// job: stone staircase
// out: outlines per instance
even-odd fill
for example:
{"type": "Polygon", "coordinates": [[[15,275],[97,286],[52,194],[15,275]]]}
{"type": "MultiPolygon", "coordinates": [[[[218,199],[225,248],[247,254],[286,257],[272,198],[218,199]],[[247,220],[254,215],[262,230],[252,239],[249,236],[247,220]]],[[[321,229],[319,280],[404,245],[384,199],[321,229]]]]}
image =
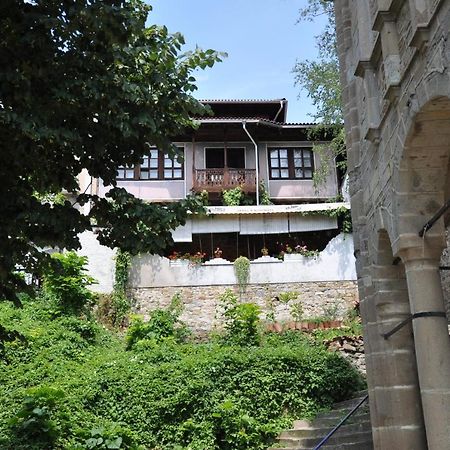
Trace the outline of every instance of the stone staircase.
{"type": "MultiPolygon", "coordinates": [[[[267,450],[312,450],[340,421],[353,407],[357,405],[368,392],[363,391],[358,393],[356,398],[334,404],[331,411],[319,414],[313,421],[298,420],[294,422],[293,429],[287,430],[282,432],[277,439],[277,444],[267,450]]],[[[373,445],[368,402],[366,400],[359,408],[330,438],[321,448],[325,450],[373,450],[373,445]]]]}

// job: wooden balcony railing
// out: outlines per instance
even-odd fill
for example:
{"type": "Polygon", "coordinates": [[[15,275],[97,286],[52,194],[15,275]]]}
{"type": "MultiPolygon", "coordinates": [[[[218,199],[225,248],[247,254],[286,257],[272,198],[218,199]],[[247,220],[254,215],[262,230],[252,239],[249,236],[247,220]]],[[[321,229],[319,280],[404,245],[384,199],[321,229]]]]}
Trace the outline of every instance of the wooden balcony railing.
{"type": "Polygon", "coordinates": [[[194,172],[193,189],[198,192],[204,190],[211,192],[220,192],[224,190],[241,186],[244,192],[256,192],[256,169],[236,169],[224,168],[222,169],[195,169],[194,172]]]}

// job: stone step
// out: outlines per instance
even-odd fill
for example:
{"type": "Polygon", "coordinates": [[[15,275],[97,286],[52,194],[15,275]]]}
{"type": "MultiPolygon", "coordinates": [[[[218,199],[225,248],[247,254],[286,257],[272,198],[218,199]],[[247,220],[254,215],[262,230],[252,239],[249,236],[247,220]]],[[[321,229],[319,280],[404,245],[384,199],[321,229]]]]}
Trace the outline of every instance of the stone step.
{"type": "MultiPolygon", "coordinates": [[[[325,445],[321,447],[321,450],[373,450],[373,446],[372,441],[363,442],[349,443],[338,445],[325,445]]],[[[271,447],[267,450],[312,450],[315,446],[303,447],[302,446],[296,447],[280,447],[271,447]]]]}
{"type": "MultiPolygon", "coordinates": [[[[341,409],[337,410],[333,410],[325,412],[318,413],[315,419],[313,420],[322,419],[333,419],[337,422],[345,417],[351,410],[352,409],[341,409]]],[[[367,408],[363,408],[361,405],[361,408],[356,411],[351,417],[358,417],[369,413],[369,409],[367,408]]]]}
{"type": "MultiPolygon", "coordinates": [[[[327,446],[332,446],[329,448],[335,448],[335,446],[360,443],[364,445],[372,440],[372,432],[365,430],[346,434],[346,433],[342,434],[338,432],[327,441],[327,446]]],[[[318,437],[306,437],[302,438],[292,437],[279,438],[278,443],[283,447],[294,449],[298,447],[312,448],[320,442],[320,441],[325,435],[318,437]]]]}
{"type": "MultiPolygon", "coordinates": [[[[332,428],[337,425],[340,421],[346,414],[334,416],[334,415],[322,417],[318,416],[314,421],[298,420],[294,421],[292,429],[303,429],[308,427],[313,428],[332,428]]],[[[370,416],[369,412],[363,412],[359,414],[357,412],[351,416],[347,419],[346,424],[350,424],[362,422],[370,422],[370,416]]]]}
{"type": "MultiPolygon", "coordinates": [[[[279,436],[280,439],[287,438],[295,438],[318,437],[323,437],[329,433],[333,428],[333,426],[319,427],[321,426],[314,421],[314,427],[295,428],[283,431],[279,436]]],[[[353,424],[344,424],[335,434],[348,434],[356,432],[367,431],[371,430],[370,423],[371,422],[366,421],[353,424]]]]}
{"type": "Polygon", "coordinates": [[[351,399],[339,402],[333,404],[332,408],[333,410],[346,409],[351,409],[359,403],[365,396],[364,394],[363,396],[359,397],[355,397],[351,399]]]}

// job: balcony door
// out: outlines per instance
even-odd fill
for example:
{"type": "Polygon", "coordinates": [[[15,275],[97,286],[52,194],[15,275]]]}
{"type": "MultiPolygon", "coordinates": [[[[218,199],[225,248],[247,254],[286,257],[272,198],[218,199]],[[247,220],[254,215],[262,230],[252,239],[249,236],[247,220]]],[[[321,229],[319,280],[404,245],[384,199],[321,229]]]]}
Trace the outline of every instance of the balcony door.
{"type": "Polygon", "coordinates": [[[245,148],[236,147],[226,148],[210,147],[212,148],[205,148],[205,167],[213,169],[222,169],[226,167],[234,169],[245,169],[245,148]]]}

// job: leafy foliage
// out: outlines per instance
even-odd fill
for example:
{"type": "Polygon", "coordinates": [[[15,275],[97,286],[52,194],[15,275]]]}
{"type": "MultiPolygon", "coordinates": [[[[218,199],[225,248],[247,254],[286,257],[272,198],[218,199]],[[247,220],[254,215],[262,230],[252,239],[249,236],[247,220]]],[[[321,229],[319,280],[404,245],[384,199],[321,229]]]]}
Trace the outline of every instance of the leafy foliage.
{"type": "Polygon", "coordinates": [[[151,311],[149,320],[145,323],[141,316],[134,316],[126,335],[126,348],[131,350],[139,341],[154,341],[158,342],[167,338],[173,338],[175,342],[180,342],[184,341],[188,334],[186,326],[179,320],[183,307],[180,294],[178,293],[174,295],[168,308],[164,309],[159,308],[151,311]]]}
{"type": "Polygon", "coordinates": [[[0,306],[0,321],[12,324],[27,339],[4,344],[9,363],[0,373],[0,448],[29,449],[58,449],[115,448],[127,449],[150,448],[154,449],[239,450],[261,450],[268,447],[278,433],[291,425],[294,418],[313,416],[317,411],[345,398],[353,391],[361,387],[359,376],[339,355],[327,352],[321,345],[310,346],[301,333],[265,336],[260,346],[247,346],[244,352],[241,346],[210,343],[200,344],[185,343],[179,344],[170,339],[153,340],[151,346],[135,345],[131,351],[124,351],[122,340],[97,326],[96,339],[87,341],[76,331],[75,321],[85,325],[85,320],[71,316],[72,325],[68,328],[66,318],[51,319],[45,302],[38,300],[25,300],[23,309],[14,308],[4,301],[0,306]],[[28,431],[23,433],[25,421],[33,418],[28,431]],[[43,410],[33,412],[35,407],[43,410]]]}
{"type": "Polygon", "coordinates": [[[161,253],[171,240],[170,230],[185,222],[187,210],[202,211],[201,201],[191,199],[164,207],[139,200],[116,186],[117,166],[139,163],[151,143],[174,157],[176,150],[170,143],[170,139],[195,126],[192,117],[208,112],[191,94],[196,88],[193,73],[196,69],[210,67],[223,56],[214,51],[197,49],[191,52],[180,53],[185,41],[180,33],[170,34],[165,26],[144,26],[151,8],[140,0],[82,0],[78,2],[6,0],[0,4],[0,27],[3,31],[0,46],[0,130],[2,137],[0,145],[0,165],[2,169],[2,182],[0,186],[0,277],[0,293],[8,298],[25,283],[14,271],[17,265],[29,273],[40,272],[47,256],[42,250],[49,246],[70,249],[79,248],[78,234],[96,224],[101,230],[98,236],[100,243],[135,253],[142,251],[161,253]],[[106,198],[101,199],[87,187],[85,193],[79,193],[78,176],[84,169],[90,177],[101,178],[106,186],[111,186],[106,198]],[[92,210],[85,216],[74,205],[92,204],[92,210]],[[55,201],[62,191],[69,193],[65,201],[55,201]]]}
{"type": "Polygon", "coordinates": [[[58,414],[57,410],[64,394],[61,390],[51,387],[41,386],[43,387],[29,389],[24,399],[22,407],[10,421],[9,424],[15,440],[15,448],[20,449],[52,449],[64,427],[64,422],[68,421],[64,414],[58,414]]]}
{"type": "Polygon", "coordinates": [[[249,279],[250,273],[250,262],[248,258],[244,256],[240,256],[233,262],[236,278],[239,286],[239,290],[241,295],[245,292],[249,279]]]}
{"type": "Polygon", "coordinates": [[[44,274],[43,282],[44,291],[51,300],[54,300],[59,311],[78,314],[88,305],[94,301],[95,295],[88,290],[88,286],[96,283],[94,279],[86,273],[87,258],[76,254],[75,252],[68,252],[66,253],[53,253],[51,257],[53,264],[49,265],[44,274]]]}
{"type": "Polygon", "coordinates": [[[325,145],[318,144],[314,145],[314,151],[319,154],[321,161],[321,166],[315,169],[313,177],[314,185],[318,192],[324,183],[332,167],[336,165],[341,176],[345,173],[347,159],[344,134],[341,92],[335,28],[334,3],[327,0],[308,0],[307,5],[299,11],[299,21],[312,21],[319,16],[324,16],[326,20],[325,28],[316,38],[316,44],[319,54],[317,60],[310,60],[298,61],[293,70],[296,84],[306,89],[316,109],[316,113],[312,115],[313,119],[321,124],[310,130],[310,139],[319,141],[325,138],[332,140],[329,144],[325,145]]]}
{"type": "Polygon", "coordinates": [[[223,316],[225,320],[225,328],[226,332],[225,339],[227,342],[241,346],[252,346],[259,345],[260,341],[260,320],[261,308],[253,303],[239,303],[237,298],[229,288],[221,297],[220,301],[223,311],[223,316]]]}

